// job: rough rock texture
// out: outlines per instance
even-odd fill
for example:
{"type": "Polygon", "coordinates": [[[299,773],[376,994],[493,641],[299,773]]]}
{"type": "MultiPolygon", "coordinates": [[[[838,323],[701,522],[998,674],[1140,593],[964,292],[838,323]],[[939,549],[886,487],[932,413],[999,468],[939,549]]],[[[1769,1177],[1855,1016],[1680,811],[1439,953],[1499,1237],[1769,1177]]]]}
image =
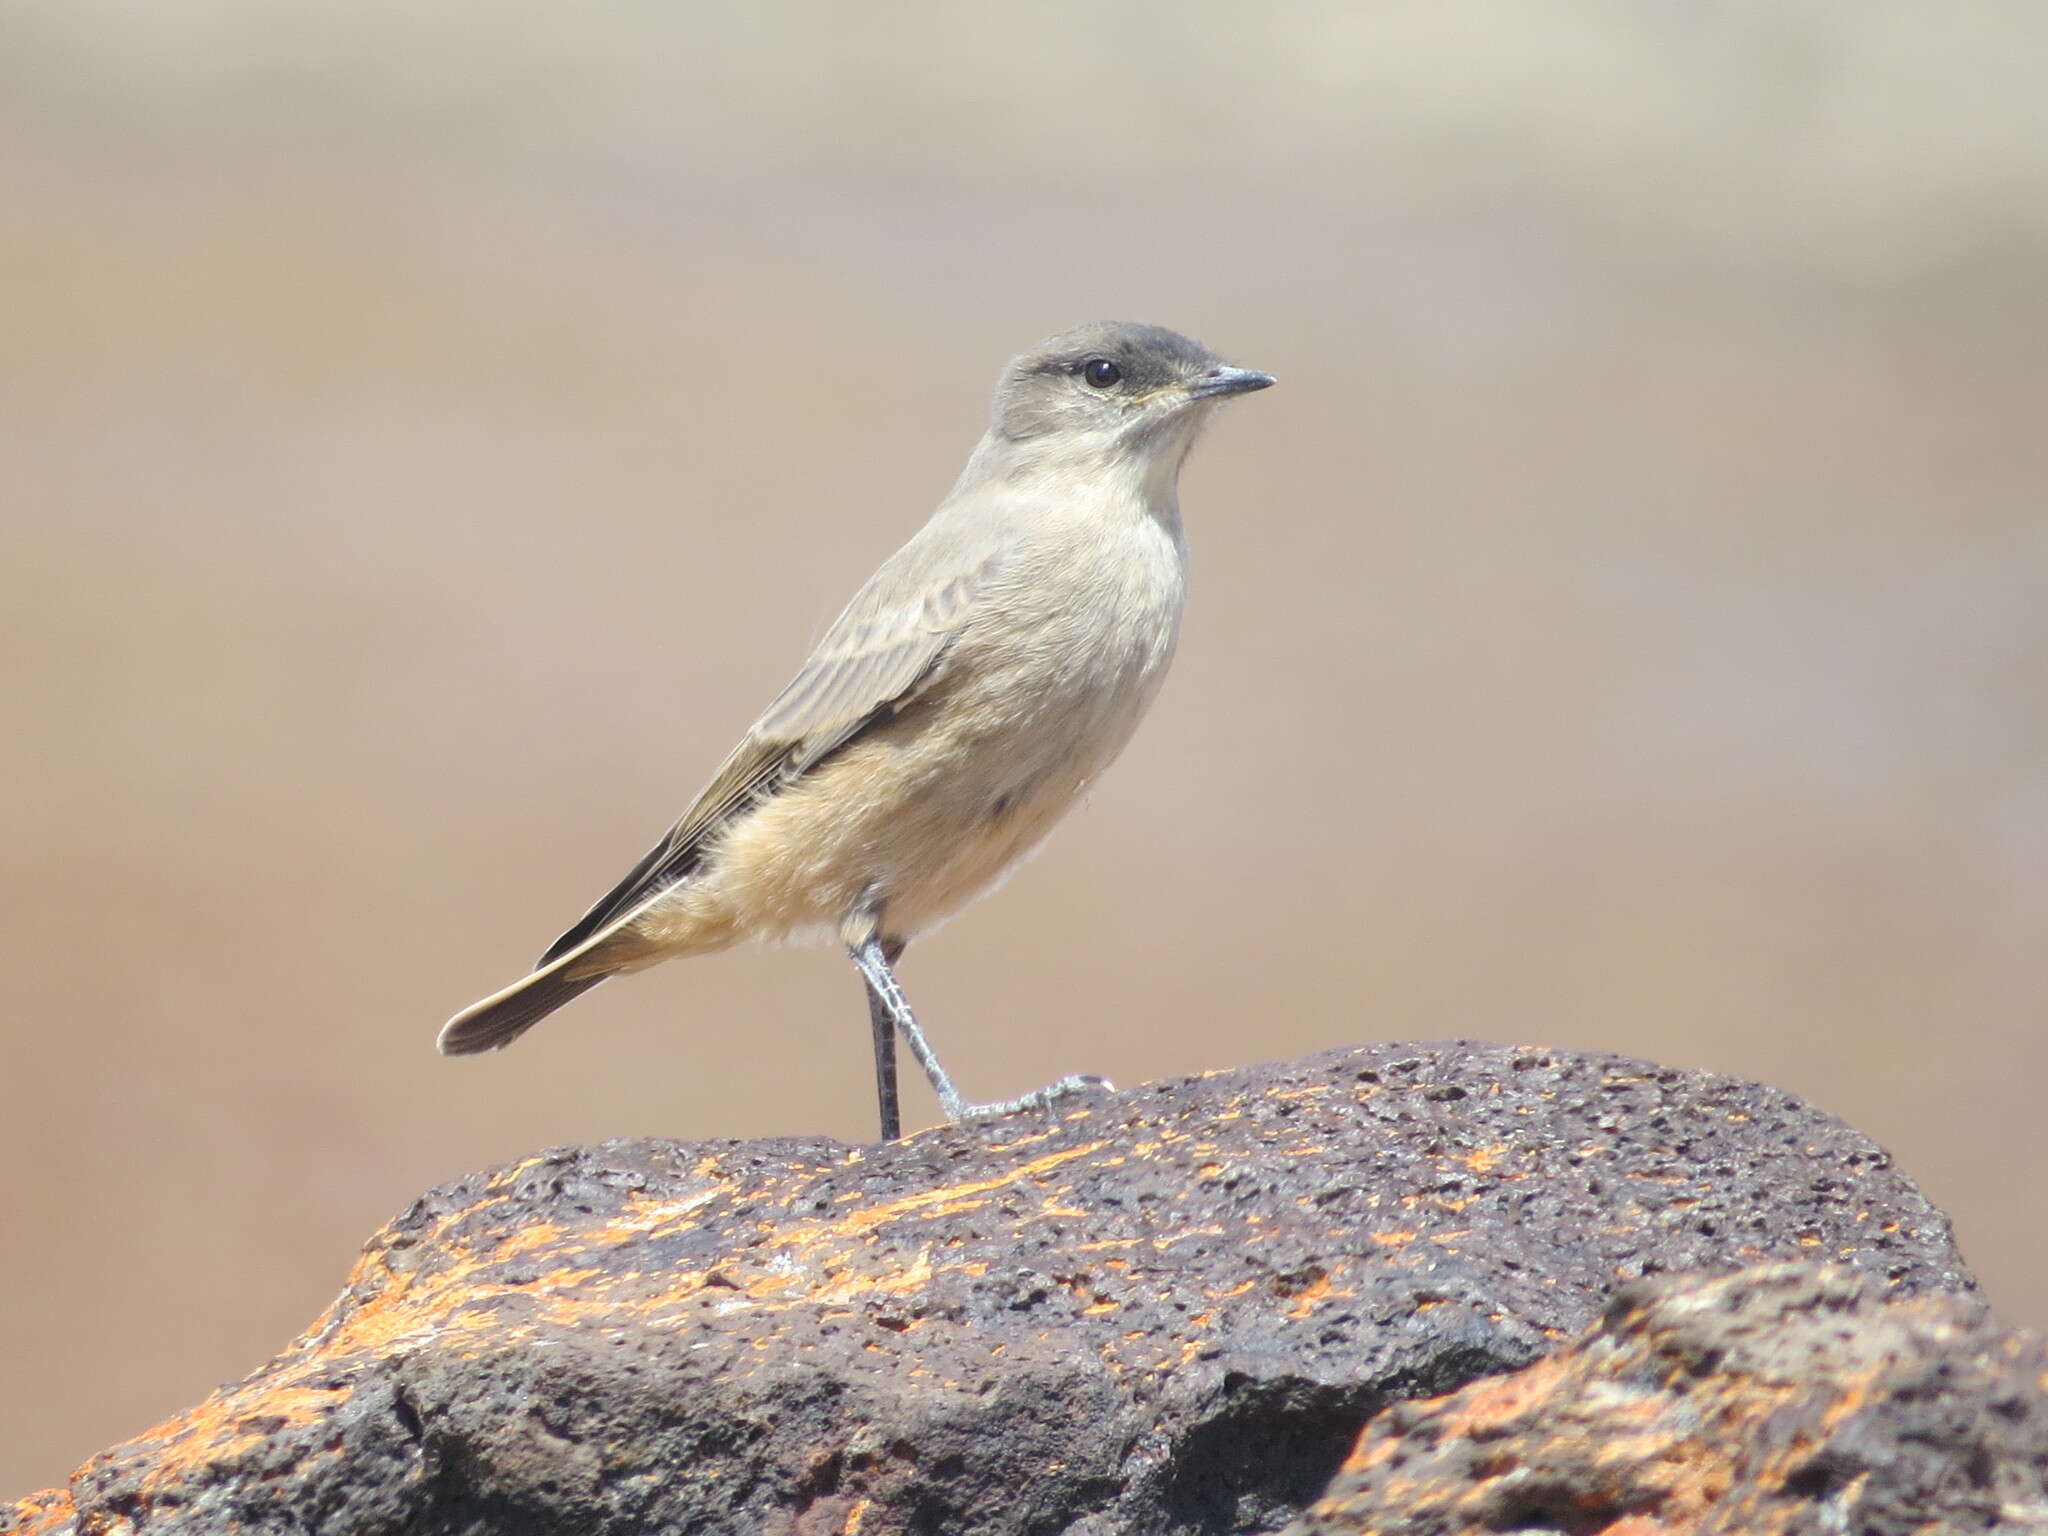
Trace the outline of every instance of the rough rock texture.
{"type": "Polygon", "coordinates": [[[67,1490],[50,1489],[41,1491],[0,1510],[0,1531],[10,1536],[53,1536],[78,1530],[71,1496],[67,1490]]]}
{"type": "Polygon", "coordinates": [[[433,1191],[372,1241],[334,1308],[274,1362],[189,1412],[85,1465],[62,1498],[22,1515],[53,1530],[438,1533],[1152,1533],[1173,1536],[1278,1529],[1321,1493],[1370,1414],[1531,1364],[1592,1322],[1618,1284],[1650,1274],[1811,1256],[1849,1266],[1891,1296],[1971,1289],[1944,1221],[1871,1142],[1794,1098],[1766,1087],[1605,1056],[1457,1043],[1372,1047],[1154,1085],[1044,1113],[939,1129],[890,1146],[849,1149],[830,1142],[623,1143],[549,1153],[433,1191]]]}
{"type": "Polygon", "coordinates": [[[1778,1264],[1724,1278],[1660,1280],[1629,1288],[1576,1347],[1511,1376],[1480,1382],[1444,1399],[1397,1405],[1370,1424],[1330,1491],[1288,1536],[1350,1536],[1395,1529],[1407,1536],[1476,1536],[1505,1531],[1600,1532],[1612,1536],[1762,1536],[2048,1530],[2048,1340],[1999,1327],[1978,1302],[1942,1297],[1887,1304],[1861,1276],[1778,1264]]]}

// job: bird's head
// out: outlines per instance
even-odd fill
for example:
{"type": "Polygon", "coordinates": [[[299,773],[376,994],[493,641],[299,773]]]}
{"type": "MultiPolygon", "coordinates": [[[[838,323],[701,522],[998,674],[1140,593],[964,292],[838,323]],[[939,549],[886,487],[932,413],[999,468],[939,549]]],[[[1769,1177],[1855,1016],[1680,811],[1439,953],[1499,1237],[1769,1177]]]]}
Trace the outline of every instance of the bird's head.
{"type": "Polygon", "coordinates": [[[1097,322],[1059,334],[1022,353],[1006,367],[997,389],[990,437],[1046,451],[1070,444],[1077,452],[1152,451],[1177,443],[1182,453],[1215,402],[1274,384],[1272,375],[1231,365],[1195,341],[1163,327],[1127,322],[1097,322]]]}

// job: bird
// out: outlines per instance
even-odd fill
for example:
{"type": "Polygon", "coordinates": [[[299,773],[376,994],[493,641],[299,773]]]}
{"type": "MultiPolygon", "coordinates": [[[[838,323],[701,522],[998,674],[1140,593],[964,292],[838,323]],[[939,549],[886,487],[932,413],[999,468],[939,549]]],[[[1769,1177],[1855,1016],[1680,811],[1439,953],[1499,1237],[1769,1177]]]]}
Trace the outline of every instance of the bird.
{"type": "Polygon", "coordinates": [[[971,1104],[940,1064],[895,975],[907,944],[1004,878],[1122,750],[1158,692],[1176,647],[1185,599],[1187,548],[1177,493],[1182,463],[1219,403],[1276,382],[1162,326],[1100,321],[1057,334],[1013,358],[1000,374],[988,428],[936,512],[862,587],[685,812],[632,869],[542,953],[529,974],[453,1016],[437,1037],[441,1052],[460,1056],[505,1047],[546,1016],[609,977],[748,941],[836,937],[863,977],[869,1010],[882,1141],[901,1136],[895,1041],[899,1035],[923,1069],[948,1120],[1020,1110],[1108,1086],[1100,1077],[1072,1076],[1019,1098],[971,1104]]]}

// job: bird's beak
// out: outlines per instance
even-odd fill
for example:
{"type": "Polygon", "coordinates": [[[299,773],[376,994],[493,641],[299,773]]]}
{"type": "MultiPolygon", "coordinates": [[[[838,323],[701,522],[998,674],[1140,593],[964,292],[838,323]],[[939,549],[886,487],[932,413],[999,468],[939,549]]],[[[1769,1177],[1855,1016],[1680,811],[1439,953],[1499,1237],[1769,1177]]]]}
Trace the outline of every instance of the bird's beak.
{"type": "Polygon", "coordinates": [[[1218,365],[1187,386],[1187,395],[1190,401],[1232,396],[1267,388],[1276,382],[1274,376],[1257,370],[1218,365]]]}

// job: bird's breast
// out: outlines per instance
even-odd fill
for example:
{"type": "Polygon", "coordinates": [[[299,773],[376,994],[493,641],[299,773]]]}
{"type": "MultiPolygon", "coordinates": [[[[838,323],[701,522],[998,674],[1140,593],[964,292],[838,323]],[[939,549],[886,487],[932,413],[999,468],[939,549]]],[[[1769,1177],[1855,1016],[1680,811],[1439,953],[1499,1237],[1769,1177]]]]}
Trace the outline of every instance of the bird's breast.
{"type": "Polygon", "coordinates": [[[1118,537],[1084,536],[1020,562],[948,653],[933,691],[903,721],[896,760],[917,778],[904,797],[904,821],[931,829],[929,848],[946,847],[945,855],[897,871],[893,886],[914,926],[936,919],[996,880],[1039,841],[1126,745],[1162,682],[1177,639],[1185,577],[1177,541],[1161,530],[1135,530],[1118,537]]]}
{"type": "Polygon", "coordinates": [[[1185,564],[1177,533],[1146,517],[1072,531],[1029,553],[946,659],[949,673],[957,663],[962,685],[960,701],[974,717],[973,729],[1035,769],[1078,753],[1093,758],[1101,748],[1114,756],[1158,690],[1177,644],[1185,591],[1185,564]]]}

